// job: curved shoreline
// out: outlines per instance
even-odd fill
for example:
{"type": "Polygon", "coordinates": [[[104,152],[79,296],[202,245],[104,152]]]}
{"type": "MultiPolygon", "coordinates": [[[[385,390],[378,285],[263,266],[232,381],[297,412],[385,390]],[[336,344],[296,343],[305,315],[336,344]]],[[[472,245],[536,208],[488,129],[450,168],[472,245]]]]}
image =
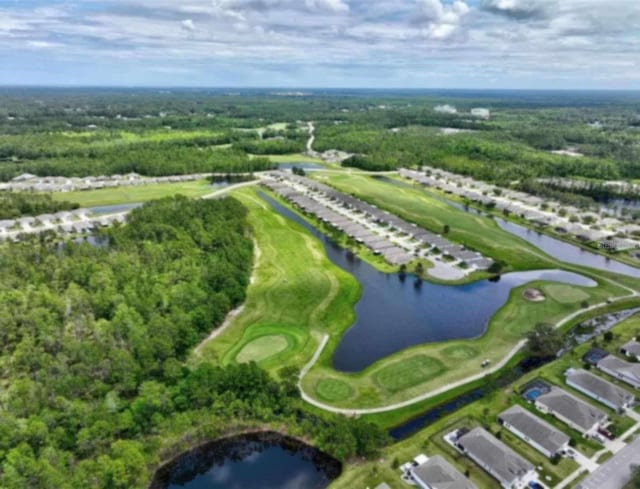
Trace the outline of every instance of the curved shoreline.
{"type": "MultiPolygon", "coordinates": [[[[224,435],[218,438],[196,444],[186,450],[159,464],[155,470],[147,489],[165,489],[171,483],[171,479],[179,474],[181,464],[187,464],[194,458],[201,458],[200,464],[209,468],[223,462],[229,457],[237,454],[236,450],[243,444],[262,444],[264,448],[279,446],[287,450],[295,451],[311,461],[318,467],[323,468],[326,476],[331,480],[336,479],[342,472],[343,464],[332,456],[313,446],[309,440],[305,440],[273,429],[248,429],[236,433],[224,435]]],[[[198,467],[188,466],[185,470],[200,473],[198,467]]]]}

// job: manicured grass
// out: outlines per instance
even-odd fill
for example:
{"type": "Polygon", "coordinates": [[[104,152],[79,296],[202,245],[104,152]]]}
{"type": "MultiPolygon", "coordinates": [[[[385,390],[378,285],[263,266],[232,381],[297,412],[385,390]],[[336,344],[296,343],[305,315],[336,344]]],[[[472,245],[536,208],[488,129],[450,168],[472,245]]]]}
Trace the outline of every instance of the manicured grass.
{"type": "Polygon", "coordinates": [[[584,293],[583,291],[565,284],[548,284],[544,286],[543,291],[547,296],[552,297],[557,301],[563,303],[576,303],[588,299],[588,294],[584,293]]]}
{"type": "Polygon", "coordinates": [[[413,385],[421,383],[433,378],[444,370],[444,367],[439,360],[423,355],[416,355],[397,362],[391,363],[377,371],[374,376],[376,383],[388,392],[393,393],[404,390],[413,385]]]}
{"type": "Polygon", "coordinates": [[[247,363],[252,361],[259,362],[272,356],[286,349],[289,343],[286,336],[282,335],[267,335],[256,339],[246,344],[235,358],[238,363],[247,363]]]}
{"type": "Polygon", "coordinates": [[[328,165],[322,159],[306,155],[302,153],[296,153],[292,154],[283,154],[275,155],[271,154],[265,155],[251,155],[251,157],[265,157],[269,159],[275,163],[298,163],[305,162],[317,164],[323,164],[328,165]]]}
{"type": "Polygon", "coordinates": [[[361,198],[434,232],[442,233],[445,225],[450,226],[447,238],[454,242],[463,244],[469,248],[479,251],[488,256],[506,262],[512,269],[525,270],[540,268],[550,268],[552,264],[545,254],[524,241],[500,229],[495,222],[486,217],[460,211],[441,201],[417,189],[398,187],[367,176],[355,174],[333,174],[320,172],[314,175],[341,190],[361,198]]]}
{"type": "Polygon", "coordinates": [[[210,186],[208,181],[204,180],[196,180],[198,181],[187,182],[152,184],[134,187],[119,187],[86,191],[60,192],[52,193],[52,197],[56,200],[64,200],[78,203],[82,207],[90,207],[120,204],[138,202],[143,202],[173,195],[180,194],[190,197],[200,197],[216,190],[210,186]]]}
{"type": "MultiPolygon", "coordinates": [[[[355,374],[346,374],[335,372],[331,360],[333,350],[339,342],[339,337],[332,337],[327,347],[314,367],[302,381],[306,393],[315,394],[319,381],[328,376],[340,379],[350,383],[354,390],[353,397],[334,403],[338,407],[355,408],[376,407],[402,401],[466,378],[482,371],[480,365],[485,358],[495,364],[505,357],[517,342],[540,322],[555,323],[576,310],[576,305],[562,303],[551,297],[540,303],[532,303],[522,297],[523,290],[528,287],[543,287],[548,282],[533,282],[512,290],[507,303],[492,317],[485,333],[477,339],[422,344],[407,349],[378,361],[363,371],[355,374]],[[404,383],[400,379],[388,389],[384,382],[379,381],[381,372],[386,372],[390,365],[400,364],[419,355],[424,355],[438,362],[441,368],[436,375],[422,375],[419,369],[411,373],[411,381],[404,383]]],[[[578,288],[589,296],[589,303],[599,303],[619,291],[605,283],[597,288],[578,288]]],[[[382,375],[384,379],[393,378],[382,375]]]]}
{"type": "Polygon", "coordinates": [[[301,226],[275,213],[268,204],[259,197],[254,188],[244,188],[233,193],[249,210],[249,221],[253,229],[259,256],[253,283],[248,288],[244,311],[235,319],[231,326],[203,349],[202,356],[225,364],[237,361],[237,356],[248,344],[265,335],[281,335],[287,337],[289,347],[269,357],[261,359],[258,363],[269,370],[276,371],[284,366],[294,366],[301,368],[312,356],[323,333],[339,335],[353,322],[353,307],[360,294],[359,284],[354,278],[330,262],[321,243],[313,237],[301,226]]]}
{"type": "Polygon", "coordinates": [[[339,401],[349,397],[352,395],[352,389],[348,383],[336,379],[329,378],[319,381],[317,388],[317,392],[320,398],[326,401],[332,402],[339,401]]]}
{"type": "MultiPolygon", "coordinates": [[[[408,438],[385,448],[376,460],[346,465],[342,475],[330,485],[330,489],[349,489],[353,487],[373,487],[384,481],[393,489],[401,489],[407,486],[399,479],[399,471],[391,467],[395,458],[402,464],[420,453],[431,455],[439,454],[443,456],[463,473],[468,471],[470,479],[481,489],[497,488],[496,482],[470,460],[460,455],[441,439],[443,435],[462,426],[484,426],[494,434],[500,432],[500,439],[536,466],[542,466],[542,476],[551,476],[553,483],[568,476],[578,467],[574,461],[564,458],[555,466],[537,451],[499,426],[495,416],[515,403],[522,405],[572,437],[576,443],[576,448],[589,457],[602,448],[598,443],[583,438],[565,425],[551,417],[545,416],[523,400],[519,393],[520,387],[537,377],[556,384],[583,398],[588,402],[605,410],[624,428],[632,424],[631,418],[618,416],[597,402],[584,397],[564,384],[563,372],[570,367],[578,368],[582,366],[581,357],[592,345],[586,344],[580,346],[573,352],[523,377],[514,385],[494,391],[489,395],[459,410],[453,415],[440,419],[408,438]]],[[[613,352],[640,330],[640,315],[635,315],[613,328],[614,338],[610,343],[603,343],[600,339],[600,345],[613,352]]],[[[603,375],[609,381],[617,382],[603,375]]]]}

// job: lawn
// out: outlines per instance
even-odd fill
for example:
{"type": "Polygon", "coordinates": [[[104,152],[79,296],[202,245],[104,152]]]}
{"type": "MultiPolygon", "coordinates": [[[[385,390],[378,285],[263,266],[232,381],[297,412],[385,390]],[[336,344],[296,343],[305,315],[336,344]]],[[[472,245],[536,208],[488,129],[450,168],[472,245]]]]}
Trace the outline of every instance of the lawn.
{"type": "MultiPolygon", "coordinates": [[[[468,473],[471,480],[481,489],[496,488],[496,482],[471,461],[460,455],[442,440],[442,436],[456,428],[464,426],[471,427],[483,425],[495,434],[499,432],[501,440],[537,466],[541,466],[543,477],[550,476],[554,484],[577,469],[577,463],[564,458],[555,466],[535,450],[499,426],[495,416],[516,402],[530,409],[534,409],[522,400],[518,393],[521,386],[535,378],[541,378],[570,390],[574,394],[581,395],[564,384],[563,372],[570,367],[578,368],[582,365],[581,356],[592,345],[586,344],[580,346],[573,352],[523,377],[514,385],[494,391],[489,395],[457,411],[453,415],[442,418],[408,438],[385,448],[376,460],[368,462],[357,462],[346,466],[341,476],[330,485],[330,489],[343,489],[373,487],[384,481],[393,489],[401,489],[407,486],[399,479],[400,472],[393,468],[394,461],[405,463],[421,453],[429,455],[441,454],[463,473],[468,473]]],[[[601,339],[597,342],[607,350],[613,351],[640,331],[640,315],[636,315],[622,322],[613,329],[614,337],[608,344],[601,339]]],[[[602,447],[597,442],[582,439],[580,435],[553,418],[542,416],[548,421],[575,440],[577,449],[590,457],[602,447]]],[[[616,422],[626,427],[632,425],[630,418],[615,415],[608,408],[589,399],[585,400],[608,412],[616,422]]],[[[534,410],[537,417],[542,414],[534,410]]]]}
{"type": "Polygon", "coordinates": [[[248,363],[252,361],[259,362],[275,355],[285,350],[289,345],[288,337],[283,335],[265,335],[254,340],[246,344],[235,358],[238,363],[248,363]]]}
{"type": "Polygon", "coordinates": [[[360,294],[359,284],[354,278],[330,262],[325,253],[322,244],[299,225],[276,214],[267,203],[258,197],[255,189],[245,188],[232,193],[249,208],[249,221],[252,226],[259,254],[254,280],[248,289],[244,310],[234,321],[230,328],[203,349],[202,357],[212,359],[224,364],[239,361],[246,353],[245,348],[253,349],[252,343],[263,337],[276,335],[287,339],[287,347],[279,351],[271,350],[270,355],[258,359],[261,366],[274,371],[284,366],[294,366],[301,368],[309,359],[317,347],[319,339],[323,333],[340,334],[353,322],[353,307],[360,294]]]}
{"type": "MultiPolygon", "coordinates": [[[[274,370],[286,365],[301,367],[312,357],[321,335],[329,333],[330,340],[319,360],[302,382],[306,393],[339,407],[354,408],[378,407],[407,399],[481,372],[480,363],[486,358],[497,364],[538,321],[555,322],[578,308],[575,304],[567,304],[550,297],[543,303],[531,303],[522,298],[523,287],[513,290],[508,303],[493,316],[486,334],[477,339],[419,345],[385,358],[358,374],[343,374],[332,369],[332,354],[344,332],[353,323],[353,308],[359,295],[359,286],[354,278],[329,261],[320,242],[301,226],[278,215],[257,194],[255,189],[243,189],[233,193],[247,206],[260,254],[255,280],[249,289],[244,311],[222,335],[205,347],[204,356],[225,364],[249,358],[247,353],[255,350],[251,343],[264,336],[286,337],[287,346],[278,350],[274,348],[263,355],[252,353],[263,367],[274,370]],[[350,389],[334,389],[341,383],[350,389]],[[332,379],[332,384],[326,384],[325,379],[332,379]]],[[[596,288],[580,288],[588,297],[590,303],[598,303],[621,292],[614,286],[606,284],[596,288]]],[[[532,284],[543,288],[545,282],[532,284]]]]}
{"type": "Polygon", "coordinates": [[[143,202],[173,195],[180,194],[190,197],[200,197],[214,191],[207,180],[199,180],[189,182],[169,183],[151,184],[142,186],[128,187],[120,187],[87,191],[59,192],[52,193],[53,199],[75,202],[82,207],[91,207],[121,204],[139,202],[143,202]]]}

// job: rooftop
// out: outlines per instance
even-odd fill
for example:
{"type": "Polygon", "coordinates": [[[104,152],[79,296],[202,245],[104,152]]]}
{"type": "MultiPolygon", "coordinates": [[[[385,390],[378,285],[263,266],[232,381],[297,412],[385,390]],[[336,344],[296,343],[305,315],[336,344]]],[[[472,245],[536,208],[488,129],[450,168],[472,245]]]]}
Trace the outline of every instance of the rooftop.
{"type": "Polygon", "coordinates": [[[567,372],[566,377],[567,380],[600,398],[604,399],[619,409],[623,408],[627,404],[633,401],[636,396],[610,382],[599,377],[585,370],[571,370],[567,372]]]}
{"type": "Polygon", "coordinates": [[[611,355],[598,362],[598,367],[614,371],[621,374],[637,383],[640,383],[640,363],[633,363],[622,360],[612,355],[611,355]]]}
{"type": "Polygon", "coordinates": [[[476,486],[442,457],[438,455],[432,457],[426,462],[413,469],[412,473],[415,478],[434,489],[476,489],[476,486]]]}
{"type": "Polygon", "coordinates": [[[590,430],[594,425],[607,419],[607,414],[603,411],[582,400],[562,389],[556,387],[552,387],[551,391],[538,397],[536,401],[556,413],[571,421],[581,428],[586,431],[590,430]]]}
{"type": "Polygon", "coordinates": [[[460,437],[457,443],[475,459],[492,470],[492,474],[501,482],[509,484],[533,470],[534,466],[488,432],[485,429],[478,427],[460,437]]]}
{"type": "Polygon", "coordinates": [[[560,450],[563,446],[569,442],[570,438],[559,430],[522,407],[518,405],[515,405],[498,415],[499,419],[507,422],[524,435],[529,437],[531,440],[550,452],[555,453],[560,450]]]}

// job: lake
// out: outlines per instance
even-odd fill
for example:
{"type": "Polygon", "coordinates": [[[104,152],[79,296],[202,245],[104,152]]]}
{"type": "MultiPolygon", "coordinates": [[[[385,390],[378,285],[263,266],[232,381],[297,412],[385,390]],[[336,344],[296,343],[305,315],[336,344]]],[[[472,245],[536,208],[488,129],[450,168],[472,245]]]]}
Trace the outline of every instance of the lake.
{"type": "Polygon", "coordinates": [[[590,287],[597,285],[594,281],[578,274],[559,270],[548,270],[517,272],[503,275],[499,279],[483,280],[463,285],[442,285],[420,280],[412,274],[388,273],[381,272],[344,249],[303,219],[262,192],[262,197],[281,215],[300,224],[322,241],[328,257],[332,262],[355,277],[361,285],[362,295],[355,308],[356,321],[344,335],[334,353],[333,366],[337,371],[356,372],[364,369],[378,360],[415,345],[457,339],[468,339],[480,336],[484,333],[491,317],[507,300],[512,289],[535,280],[554,281],[573,285],[590,287]]]}
{"type": "Polygon", "coordinates": [[[275,433],[259,433],[239,436],[212,442],[182,455],[158,471],[149,489],[324,489],[341,473],[341,464],[327,455],[307,445],[275,433]]]}

